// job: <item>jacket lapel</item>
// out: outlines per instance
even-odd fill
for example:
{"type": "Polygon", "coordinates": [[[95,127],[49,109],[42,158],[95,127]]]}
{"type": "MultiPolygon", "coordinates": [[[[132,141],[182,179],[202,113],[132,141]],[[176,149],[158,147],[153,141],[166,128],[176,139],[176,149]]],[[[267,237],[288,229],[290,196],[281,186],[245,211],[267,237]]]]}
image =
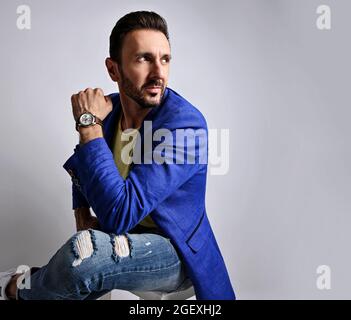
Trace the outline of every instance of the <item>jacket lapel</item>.
{"type": "MultiPolygon", "coordinates": [[[[115,93],[108,95],[111,99],[113,104],[113,108],[109,115],[104,119],[103,124],[103,129],[104,137],[111,151],[114,149],[112,145],[113,141],[113,137],[115,133],[117,126],[117,120],[121,111],[121,105],[120,100],[119,93],[115,93]]],[[[144,120],[144,121],[148,120],[153,121],[157,114],[160,110],[162,106],[166,103],[169,94],[169,90],[167,86],[160,106],[151,110],[147,115],[144,120]]],[[[144,133],[144,128],[143,124],[139,130],[141,141],[143,141],[144,133]]]]}

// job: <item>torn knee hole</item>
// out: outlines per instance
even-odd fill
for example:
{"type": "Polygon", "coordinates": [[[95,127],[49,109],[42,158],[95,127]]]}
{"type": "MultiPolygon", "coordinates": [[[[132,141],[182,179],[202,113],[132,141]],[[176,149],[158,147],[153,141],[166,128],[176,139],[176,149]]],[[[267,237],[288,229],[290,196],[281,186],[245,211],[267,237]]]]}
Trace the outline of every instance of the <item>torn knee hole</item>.
{"type": "Polygon", "coordinates": [[[129,243],[129,239],[124,235],[111,235],[111,241],[113,249],[113,255],[112,253],[113,258],[118,262],[120,258],[127,257],[131,255],[131,248],[129,243]]]}
{"type": "Polygon", "coordinates": [[[84,259],[91,257],[94,251],[94,248],[92,236],[91,232],[88,230],[86,230],[79,233],[72,243],[73,245],[73,250],[76,259],[73,261],[72,266],[75,267],[80,265],[84,259]]]}
{"type": "Polygon", "coordinates": [[[123,235],[119,235],[121,236],[115,236],[114,247],[115,254],[119,256],[120,257],[124,257],[129,256],[130,252],[128,241],[127,237],[123,235]]]}

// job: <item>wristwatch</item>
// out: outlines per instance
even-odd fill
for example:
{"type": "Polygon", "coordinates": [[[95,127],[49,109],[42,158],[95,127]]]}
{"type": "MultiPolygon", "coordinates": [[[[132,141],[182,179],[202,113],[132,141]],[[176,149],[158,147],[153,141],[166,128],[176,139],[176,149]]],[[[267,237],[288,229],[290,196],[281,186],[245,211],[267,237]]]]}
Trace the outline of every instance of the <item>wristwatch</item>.
{"type": "Polygon", "coordinates": [[[87,127],[92,126],[96,124],[103,126],[102,120],[100,119],[96,116],[89,112],[85,112],[79,116],[76,122],[76,129],[79,133],[79,127],[87,127]]]}

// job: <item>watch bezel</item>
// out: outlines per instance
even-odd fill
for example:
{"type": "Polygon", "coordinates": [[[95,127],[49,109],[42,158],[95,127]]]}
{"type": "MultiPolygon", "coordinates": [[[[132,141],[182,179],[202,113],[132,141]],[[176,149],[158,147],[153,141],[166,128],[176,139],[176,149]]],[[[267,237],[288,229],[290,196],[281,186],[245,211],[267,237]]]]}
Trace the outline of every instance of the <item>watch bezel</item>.
{"type": "Polygon", "coordinates": [[[78,122],[78,125],[84,127],[86,127],[96,124],[95,117],[92,113],[88,112],[84,112],[84,113],[80,115],[78,122]],[[91,116],[90,117],[89,123],[83,122],[82,118],[87,115],[91,116]]]}
{"type": "Polygon", "coordinates": [[[102,128],[103,126],[103,121],[99,118],[90,112],[86,111],[88,112],[85,112],[78,117],[76,121],[76,129],[79,133],[79,128],[82,127],[84,128],[96,125],[97,124],[99,124],[102,128]],[[87,124],[86,124],[82,122],[82,117],[87,114],[91,116],[91,123],[87,124]]]}

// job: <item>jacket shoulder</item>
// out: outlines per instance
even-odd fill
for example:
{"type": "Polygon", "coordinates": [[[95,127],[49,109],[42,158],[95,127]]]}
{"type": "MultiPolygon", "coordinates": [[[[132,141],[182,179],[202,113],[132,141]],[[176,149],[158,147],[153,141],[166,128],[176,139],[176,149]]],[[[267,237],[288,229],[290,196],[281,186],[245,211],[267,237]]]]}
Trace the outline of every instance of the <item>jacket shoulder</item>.
{"type": "Polygon", "coordinates": [[[113,105],[113,109],[117,108],[118,106],[119,108],[120,97],[119,93],[112,93],[107,96],[112,100],[113,105]]]}
{"type": "Polygon", "coordinates": [[[164,119],[170,124],[176,124],[179,126],[193,128],[202,128],[207,129],[207,123],[205,118],[201,111],[191,103],[175,91],[169,88],[168,87],[169,93],[165,104],[164,113],[164,119]]]}

